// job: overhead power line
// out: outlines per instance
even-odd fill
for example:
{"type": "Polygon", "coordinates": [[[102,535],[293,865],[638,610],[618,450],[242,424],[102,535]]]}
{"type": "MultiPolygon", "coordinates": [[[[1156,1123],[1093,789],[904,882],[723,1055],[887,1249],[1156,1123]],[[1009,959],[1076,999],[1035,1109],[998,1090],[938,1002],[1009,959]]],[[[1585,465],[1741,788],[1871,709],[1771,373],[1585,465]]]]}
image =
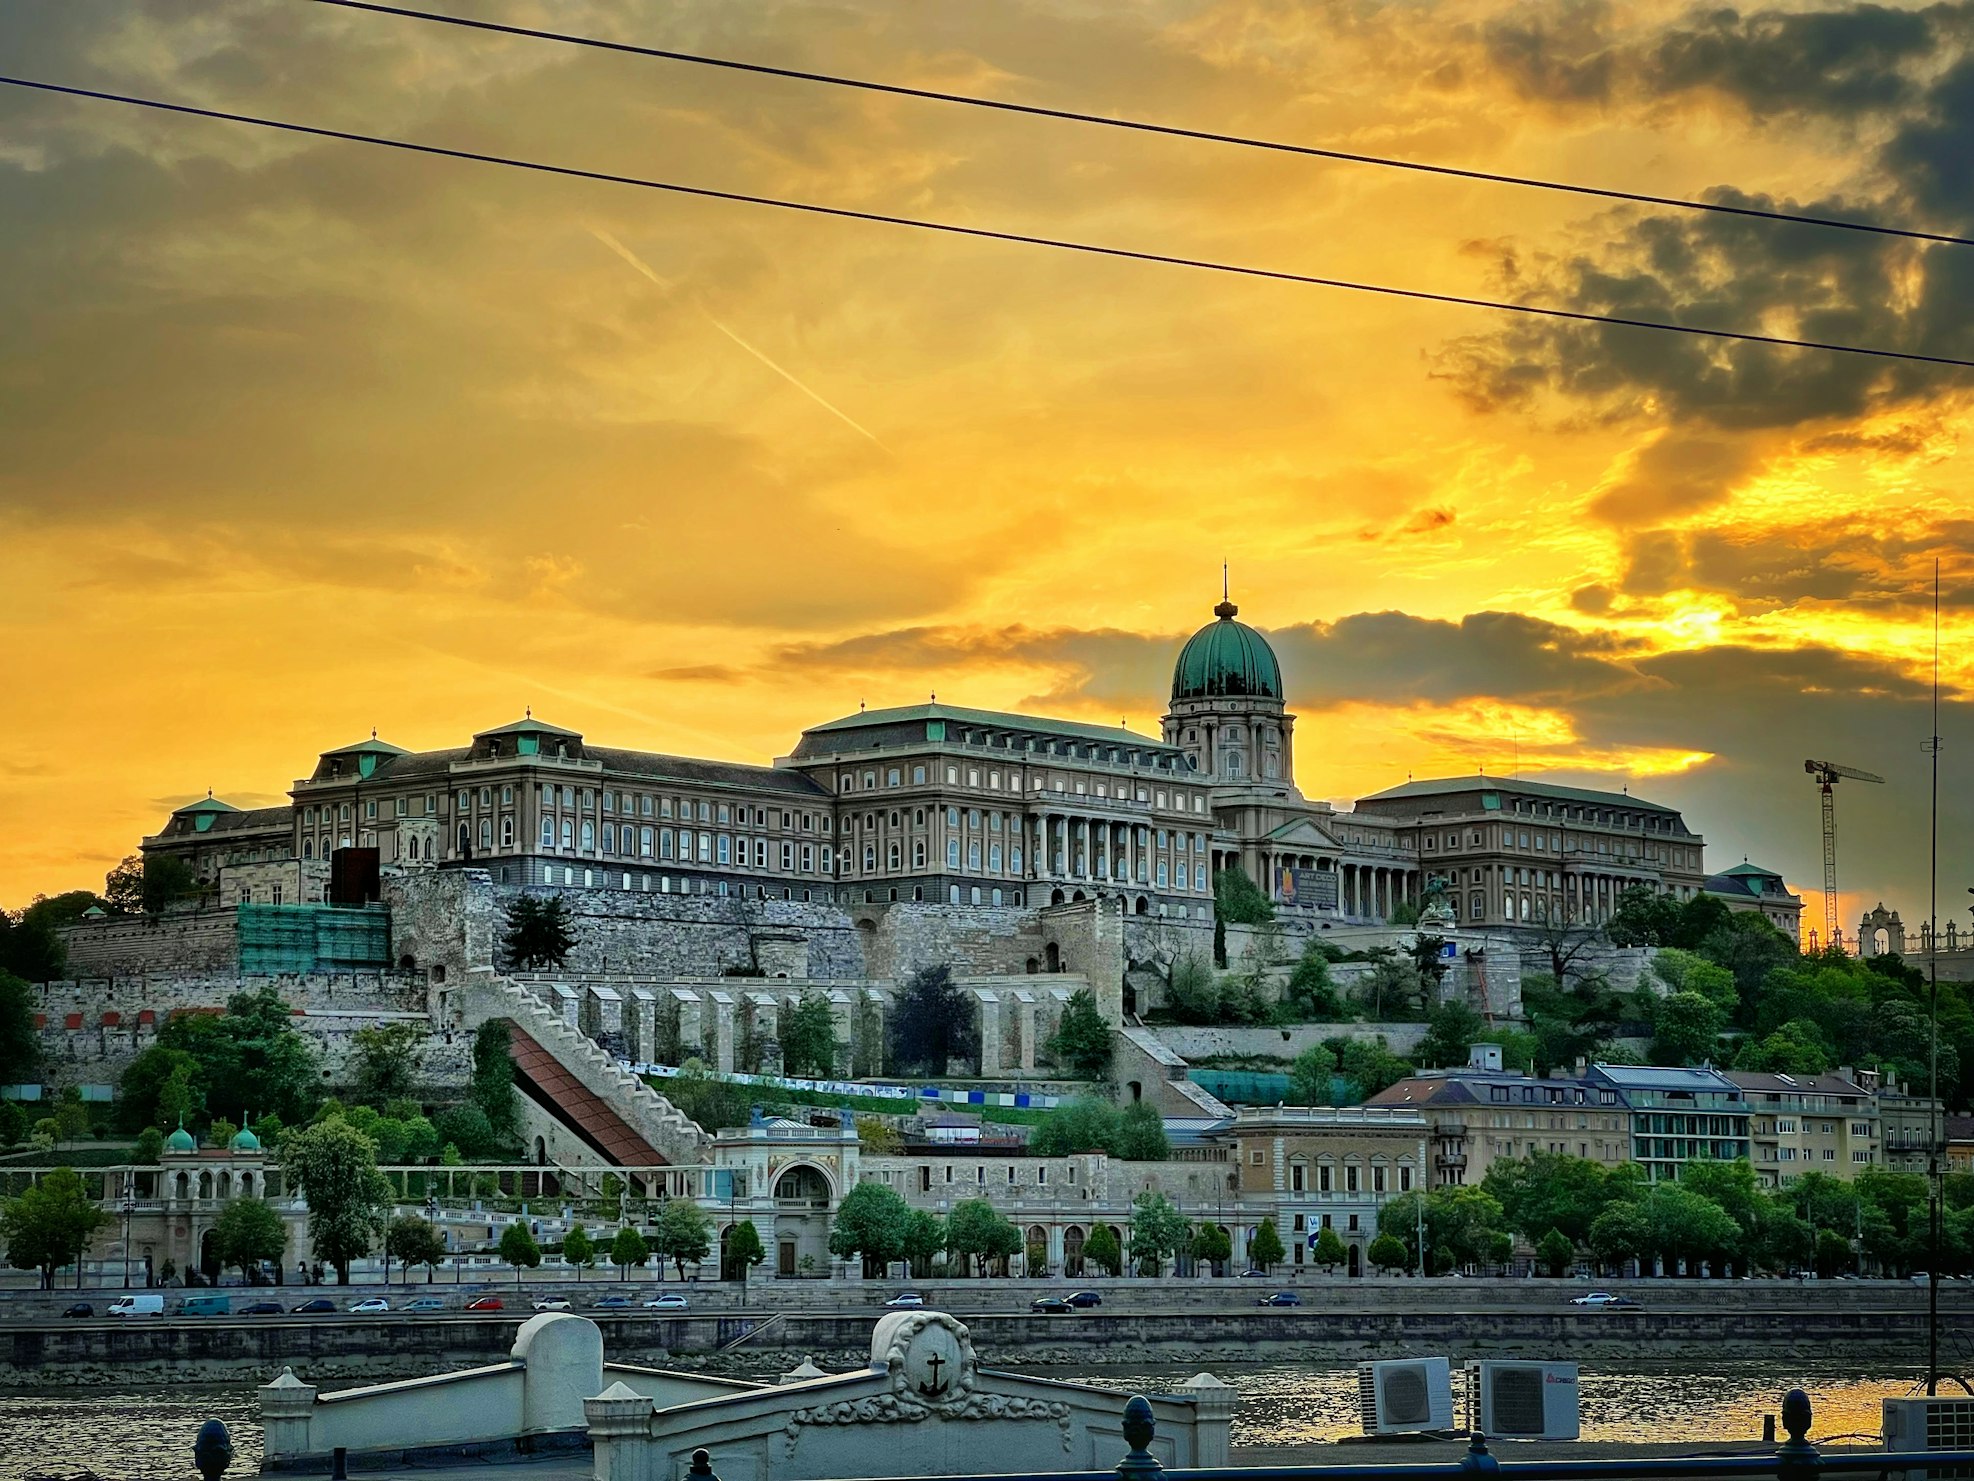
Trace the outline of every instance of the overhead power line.
{"type": "Polygon", "coordinates": [[[1941,244],[1974,246],[1974,237],[1846,219],[1675,197],[1457,167],[1016,102],[706,55],[453,15],[362,0],[312,0],[319,4],[591,49],[922,100],[976,107],[1013,114],[1362,165],[1685,210],[1860,232],[1941,244]]]}
{"type": "Polygon", "coordinates": [[[1351,280],[901,216],[659,180],[403,140],[37,80],[0,75],[0,84],[213,120],[244,124],[300,135],[369,145],[415,154],[501,166],[554,176],[649,189],[681,196],[743,204],[970,238],[1054,249],[1079,254],[1168,265],[1218,273],[1561,320],[1603,324],[1732,341],[1974,369],[1974,360],[1875,347],[1679,324],[1488,299],[1351,280]]]}

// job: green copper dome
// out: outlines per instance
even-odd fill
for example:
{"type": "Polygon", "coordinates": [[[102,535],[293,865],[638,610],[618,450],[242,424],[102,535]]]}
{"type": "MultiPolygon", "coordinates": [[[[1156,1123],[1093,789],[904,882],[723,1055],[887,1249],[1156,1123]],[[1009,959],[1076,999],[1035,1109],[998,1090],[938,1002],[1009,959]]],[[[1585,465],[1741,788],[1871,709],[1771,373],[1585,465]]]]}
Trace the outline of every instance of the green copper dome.
{"type": "Polygon", "coordinates": [[[196,1150],[196,1144],[192,1135],[185,1130],[182,1124],[166,1138],[164,1146],[166,1151],[174,1153],[189,1153],[196,1150]]]}
{"type": "Polygon", "coordinates": [[[244,1127],[234,1136],[230,1144],[231,1150],[238,1153],[257,1152],[261,1150],[260,1140],[249,1128],[244,1127]]]}
{"type": "Polygon", "coordinates": [[[1257,631],[1234,620],[1238,607],[1225,599],[1213,609],[1217,620],[1196,632],[1183,647],[1175,664],[1172,700],[1242,697],[1281,700],[1283,696],[1279,665],[1266,640],[1257,631]]]}

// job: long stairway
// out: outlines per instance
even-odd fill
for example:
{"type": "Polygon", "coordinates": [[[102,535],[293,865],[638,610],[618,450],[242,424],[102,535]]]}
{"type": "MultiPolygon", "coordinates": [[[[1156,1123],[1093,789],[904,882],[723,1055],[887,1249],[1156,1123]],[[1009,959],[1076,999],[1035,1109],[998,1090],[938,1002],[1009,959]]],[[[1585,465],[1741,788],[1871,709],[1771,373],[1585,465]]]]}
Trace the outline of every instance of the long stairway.
{"type": "Polygon", "coordinates": [[[641,1155],[635,1144],[640,1142],[674,1166],[702,1164],[710,1157],[711,1135],[588,1037],[566,1023],[535,993],[505,978],[486,973],[464,999],[469,1028],[488,1019],[506,1019],[514,1026],[517,1073],[530,1081],[533,1094],[558,1106],[564,1118],[586,1131],[584,1139],[606,1159],[623,1164],[641,1155]]]}

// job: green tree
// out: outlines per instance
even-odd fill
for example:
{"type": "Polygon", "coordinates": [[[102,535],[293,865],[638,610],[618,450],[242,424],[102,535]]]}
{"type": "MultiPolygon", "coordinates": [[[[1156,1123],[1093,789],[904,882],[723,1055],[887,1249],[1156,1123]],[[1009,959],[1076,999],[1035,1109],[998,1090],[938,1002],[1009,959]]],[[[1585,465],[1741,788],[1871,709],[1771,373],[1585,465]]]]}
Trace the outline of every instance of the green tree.
{"type": "Polygon", "coordinates": [[[159,915],[177,905],[198,901],[206,891],[206,887],[191,867],[178,857],[170,855],[154,855],[144,860],[141,879],[141,905],[146,914],[159,915]]]}
{"type": "Polygon", "coordinates": [[[806,989],[795,1005],[784,1014],[780,1028],[780,1040],[785,1074],[799,1078],[827,1078],[834,1072],[837,1048],[834,1012],[827,997],[818,990],[806,989]]]}
{"type": "MultiPolygon", "coordinates": [[[[609,1259],[620,1271],[620,1280],[627,1278],[628,1270],[632,1267],[641,1267],[649,1260],[650,1250],[648,1243],[637,1229],[626,1225],[619,1228],[609,1247],[609,1259]]],[[[751,1225],[742,1226],[751,1229],[751,1225]]]]}
{"type": "Polygon", "coordinates": [[[1479,1041],[1488,1028],[1481,1014],[1463,1002],[1451,999],[1432,1009],[1428,1016],[1428,1031],[1413,1053],[1418,1063],[1435,1067],[1463,1067],[1468,1063],[1472,1045],[1479,1041]]]}
{"type": "Polygon", "coordinates": [[[1401,1019],[1413,1014],[1425,989],[1420,973],[1410,958],[1400,956],[1392,947],[1376,947],[1368,953],[1371,972],[1358,980],[1354,990],[1358,1007],[1374,1022],[1401,1019]]]}
{"type": "Polygon", "coordinates": [[[105,911],[112,915],[136,915],[143,911],[144,862],[141,856],[133,854],[125,857],[106,873],[102,900],[105,911]]]}
{"type": "Polygon", "coordinates": [[[1288,1075],[1297,1103],[1310,1106],[1327,1106],[1334,1102],[1334,1081],[1337,1067],[1334,1052],[1324,1045],[1313,1045],[1299,1053],[1291,1064],[1288,1075]]]}
{"type": "Polygon", "coordinates": [[[55,1116],[58,1144],[71,1145],[87,1136],[90,1124],[89,1109],[77,1099],[64,1099],[58,1103],[55,1116]]]}
{"type": "Polygon", "coordinates": [[[1732,973],[1695,953],[1677,948],[1668,947],[1660,950],[1651,963],[1652,973],[1668,988],[1668,995],[1686,992],[1697,993],[1716,1004],[1724,1014],[1731,1016],[1739,1007],[1739,997],[1732,973]]]}
{"type": "Polygon", "coordinates": [[[1686,1260],[1690,1274],[1699,1260],[1718,1260],[1737,1252],[1744,1236],[1740,1227],[1716,1201],[1686,1187],[1683,1182],[1655,1184],[1643,1207],[1651,1235],[1651,1248],[1671,1265],[1674,1260],[1686,1260]]]}
{"type": "Polygon", "coordinates": [[[142,1165],[156,1165],[161,1160],[164,1138],[163,1133],[154,1126],[147,1126],[138,1135],[134,1150],[134,1161],[142,1165]]]}
{"type": "Polygon", "coordinates": [[[171,1018],[159,1034],[158,1045],[187,1052],[198,1065],[197,1083],[203,1091],[207,1109],[237,1123],[252,1114],[276,1114],[290,1121],[304,1120],[319,1098],[320,1072],[313,1046],[294,1028],[292,1011],[272,986],[230,996],[223,1015],[180,1014],[171,1018]]]}
{"type": "Polygon", "coordinates": [[[436,1269],[444,1260],[447,1252],[443,1236],[437,1226],[421,1216],[406,1214],[392,1220],[385,1233],[384,1246],[387,1256],[398,1261],[408,1282],[411,1269],[419,1264],[427,1267],[427,1284],[432,1282],[436,1269]]]}
{"type": "Polygon", "coordinates": [[[1735,1067],[1740,1070],[1810,1076],[1825,1074],[1832,1068],[1832,1058],[1821,1030],[1812,1020],[1792,1020],[1764,1038],[1745,1040],[1735,1058],[1735,1067]]]}
{"type": "Polygon", "coordinates": [[[1282,1262],[1287,1254],[1273,1219],[1264,1218],[1249,1245],[1248,1255],[1252,1265],[1265,1271],[1282,1262]]]}
{"type": "Polygon", "coordinates": [[[34,1184],[0,1208],[0,1239],[6,1243],[9,1263],[16,1269],[41,1271],[43,1289],[52,1288],[55,1271],[72,1262],[79,1262],[97,1230],[109,1222],[111,1217],[98,1206],[75,1169],[61,1165],[39,1178],[34,1184]]]}
{"type": "Polygon", "coordinates": [[[1827,1279],[1854,1269],[1855,1259],[1849,1241],[1834,1230],[1824,1229],[1816,1234],[1813,1252],[1814,1265],[1818,1275],[1827,1279]]]}
{"type": "Polygon", "coordinates": [[[1059,1157],[1097,1150],[1114,1153],[1118,1142],[1120,1117],[1116,1105],[1106,1100],[1087,1095],[1064,1102],[1045,1114],[1032,1131],[1028,1144],[1031,1153],[1038,1156],[1059,1157]]]}
{"type": "Polygon", "coordinates": [[[1289,1020],[1300,1022],[1329,1022],[1345,1017],[1345,1011],[1330,969],[1330,960],[1320,943],[1312,939],[1305,947],[1290,976],[1283,1000],[1289,1020]]]}
{"type": "Polygon", "coordinates": [[[1653,1014],[1654,1036],[1650,1053],[1655,1063],[1679,1066],[1695,1065],[1717,1058],[1719,1037],[1727,1018],[1717,1003],[1699,993],[1685,992],[1675,994],[1658,1003],[1653,1014]]]}
{"type": "Polygon", "coordinates": [[[1108,1075],[1112,1057],[1112,1029],[1103,1017],[1092,992],[1080,987],[1072,995],[1049,1042],[1049,1052],[1057,1063],[1083,1078],[1102,1079],[1108,1075]]]}
{"type": "Polygon", "coordinates": [[[725,1242],[723,1261],[723,1277],[732,1280],[742,1280],[749,1269],[763,1261],[765,1252],[757,1230],[751,1222],[741,1222],[732,1227],[725,1242]]]}
{"type": "Polygon", "coordinates": [[[1613,1203],[1602,1211],[1591,1225],[1588,1242],[1593,1253],[1606,1265],[1620,1265],[1629,1260],[1643,1260],[1651,1253],[1653,1237],[1650,1223],[1640,1206],[1630,1203],[1613,1203]]]}
{"type": "Polygon", "coordinates": [[[0,970],[0,1084],[32,1083],[41,1061],[40,1037],[34,1023],[34,997],[30,984],[8,971],[0,970]]]}
{"type": "Polygon", "coordinates": [[[441,1146],[450,1145],[462,1156],[477,1158],[488,1155],[495,1147],[493,1130],[485,1114],[478,1105],[470,1101],[443,1109],[432,1123],[435,1138],[441,1146]]]}
{"type": "Polygon", "coordinates": [[[81,916],[81,909],[96,901],[94,895],[81,890],[70,897],[40,898],[15,915],[0,911],[0,972],[34,983],[58,980],[66,974],[66,948],[59,930],[81,916]]]}
{"type": "Polygon", "coordinates": [[[347,1284],[350,1261],[368,1252],[382,1236],[392,1195],[390,1187],[377,1168],[375,1142],[340,1118],[334,1116],[284,1136],[281,1163],[291,1186],[300,1191],[307,1206],[309,1236],[315,1255],[335,1268],[338,1284],[347,1284]]]}
{"type": "Polygon", "coordinates": [[[945,1076],[952,1061],[959,1060],[978,1070],[979,1042],[973,1002],[959,990],[946,966],[923,967],[910,978],[897,999],[890,1019],[890,1047],[892,1064],[902,1075],[945,1076]]]}
{"type": "Polygon", "coordinates": [[[1194,1232],[1191,1244],[1191,1253],[1196,1259],[1214,1266],[1219,1266],[1232,1259],[1232,1243],[1228,1232],[1214,1224],[1201,1223],[1194,1232]]]}
{"type": "Polygon", "coordinates": [[[1550,1276],[1559,1278],[1567,1274],[1575,1256],[1576,1245],[1558,1229],[1552,1227],[1536,1245],[1536,1256],[1550,1276]]]}
{"type": "Polygon", "coordinates": [[[903,1247],[904,1258],[908,1260],[914,1275],[923,1279],[931,1274],[933,1260],[948,1244],[948,1233],[944,1221],[937,1215],[925,1210],[913,1210],[906,1230],[903,1247]]]}
{"type": "Polygon", "coordinates": [[[562,1247],[562,1258],[564,1263],[580,1271],[594,1264],[596,1255],[594,1246],[589,1236],[579,1224],[571,1227],[565,1235],[562,1247]]]}
{"type": "Polygon", "coordinates": [[[1223,925],[1263,926],[1273,921],[1275,916],[1274,907],[1262,890],[1246,873],[1240,865],[1234,864],[1213,874],[1216,920],[1223,925]]]}
{"type": "Polygon", "coordinates": [[[472,1049],[472,1068],[469,1086],[469,1099],[483,1114],[490,1129],[492,1147],[509,1145],[518,1134],[519,1114],[514,1083],[511,1028],[505,1020],[490,1019],[483,1022],[476,1031],[472,1049]]]}
{"type": "Polygon", "coordinates": [[[508,1225],[501,1235],[497,1248],[500,1259],[514,1269],[518,1287],[522,1268],[533,1269],[542,1264],[542,1255],[539,1247],[526,1224],[518,1221],[508,1225]]]}
{"type": "Polygon", "coordinates": [[[408,1097],[412,1092],[418,1068],[418,1054],[424,1038],[423,1030],[407,1021],[362,1027],[353,1037],[352,1079],[358,1094],[366,1103],[381,1107],[391,1100],[408,1097]]]}
{"type": "Polygon", "coordinates": [[[1389,1234],[1380,1234],[1371,1243],[1367,1252],[1368,1259],[1373,1266],[1388,1273],[1402,1273],[1413,1266],[1405,1242],[1389,1234]]]}
{"type": "Polygon", "coordinates": [[[1121,1245],[1115,1233],[1108,1225],[1099,1224],[1093,1227],[1086,1239],[1083,1249],[1084,1259],[1108,1275],[1115,1276],[1121,1272],[1123,1260],[1121,1245]]]}
{"type": "MultiPolygon", "coordinates": [[[[1328,1273],[1333,1273],[1336,1268],[1346,1262],[1348,1253],[1344,1243],[1333,1228],[1324,1226],[1319,1232],[1312,1250],[1313,1262],[1328,1273]]],[[[1401,1244],[1398,1249],[1401,1262],[1403,1258],[1403,1248],[1401,1244]]]]}
{"type": "Polygon", "coordinates": [[[688,1198],[671,1198],[664,1204],[654,1232],[657,1253],[673,1262],[681,1280],[685,1280],[685,1266],[705,1261],[712,1248],[712,1230],[706,1216],[695,1202],[688,1198]]]}
{"type": "Polygon", "coordinates": [[[844,1258],[861,1256],[867,1277],[879,1274],[884,1266],[903,1258],[912,1212],[898,1192],[882,1184],[866,1182],[857,1184],[841,1199],[827,1245],[831,1253],[844,1258]]]}
{"type": "Polygon", "coordinates": [[[1380,1036],[1371,1041],[1333,1037],[1323,1042],[1335,1054],[1340,1072],[1350,1083],[1350,1098],[1353,1103],[1365,1100],[1414,1074],[1414,1064],[1390,1052],[1384,1037],[1380,1036]]]}
{"type": "Polygon", "coordinates": [[[576,944],[571,914],[561,895],[537,896],[522,895],[515,898],[506,906],[501,946],[505,961],[513,968],[523,971],[562,967],[576,944]]]}
{"type": "Polygon", "coordinates": [[[1701,955],[1732,974],[1744,1014],[1757,998],[1770,973],[1798,960],[1797,944],[1756,912],[1737,912],[1707,932],[1697,948],[1701,955]]]}
{"type": "Polygon", "coordinates": [[[1176,1254],[1189,1242],[1190,1224],[1175,1205],[1161,1193],[1147,1190],[1134,1198],[1131,1228],[1131,1255],[1141,1274],[1156,1275],[1162,1273],[1164,1260],[1176,1254]]]}
{"type": "Polygon", "coordinates": [[[961,1257],[963,1268],[971,1268],[977,1260],[983,1273],[989,1263],[1018,1254],[1022,1247],[1021,1233],[984,1198],[973,1198],[957,1203],[948,1219],[949,1250],[961,1257]]]}
{"type": "Polygon", "coordinates": [[[1612,1199],[1630,1194],[1630,1176],[1614,1177],[1610,1169],[1588,1159],[1540,1151],[1519,1159],[1499,1159],[1492,1163],[1480,1186],[1500,1204],[1506,1225],[1531,1242],[1539,1242],[1548,1230],[1558,1230],[1575,1245],[1587,1242],[1591,1225],[1612,1199]]]}
{"type": "Polygon", "coordinates": [[[1680,930],[1679,902],[1669,894],[1644,885],[1632,885],[1621,891],[1604,928],[1612,944],[1620,946],[1671,946],[1680,930]]]}
{"type": "Polygon", "coordinates": [[[1170,1155],[1170,1147],[1162,1119],[1155,1107],[1148,1102],[1139,1101],[1126,1105],[1119,1114],[1114,1154],[1123,1161],[1162,1161],[1170,1155]]]}
{"type": "Polygon", "coordinates": [[[1210,964],[1198,957],[1189,955],[1175,960],[1169,972],[1166,994],[1166,1007],[1178,1021],[1185,1024],[1210,1025],[1222,1021],[1222,988],[1210,964]]]}

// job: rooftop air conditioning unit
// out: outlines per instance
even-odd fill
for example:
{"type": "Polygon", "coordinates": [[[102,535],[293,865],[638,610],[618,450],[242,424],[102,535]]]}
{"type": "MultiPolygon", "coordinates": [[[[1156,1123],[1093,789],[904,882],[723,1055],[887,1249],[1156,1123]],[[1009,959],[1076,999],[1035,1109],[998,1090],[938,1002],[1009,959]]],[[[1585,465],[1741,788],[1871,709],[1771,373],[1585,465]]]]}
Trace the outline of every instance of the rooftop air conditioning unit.
{"type": "MultiPolygon", "coordinates": [[[[1882,1399],[1882,1433],[1885,1450],[1896,1452],[1913,1452],[1947,1450],[1974,1451],[1974,1397],[1916,1397],[1882,1399]]],[[[1974,1477],[1974,1468],[1943,1467],[1888,1473],[1886,1481],[1922,1481],[1927,1478],[1974,1477]]]]}
{"type": "Polygon", "coordinates": [[[1466,1366],[1468,1377],[1469,1427],[1493,1439],[1574,1440],[1580,1437],[1578,1371],[1577,1364],[1506,1361],[1470,1361],[1466,1366]]]}
{"type": "Polygon", "coordinates": [[[1447,1358],[1416,1359],[1361,1363],[1358,1368],[1362,1431],[1369,1436],[1449,1430],[1454,1426],[1450,1364],[1447,1358]]]}

